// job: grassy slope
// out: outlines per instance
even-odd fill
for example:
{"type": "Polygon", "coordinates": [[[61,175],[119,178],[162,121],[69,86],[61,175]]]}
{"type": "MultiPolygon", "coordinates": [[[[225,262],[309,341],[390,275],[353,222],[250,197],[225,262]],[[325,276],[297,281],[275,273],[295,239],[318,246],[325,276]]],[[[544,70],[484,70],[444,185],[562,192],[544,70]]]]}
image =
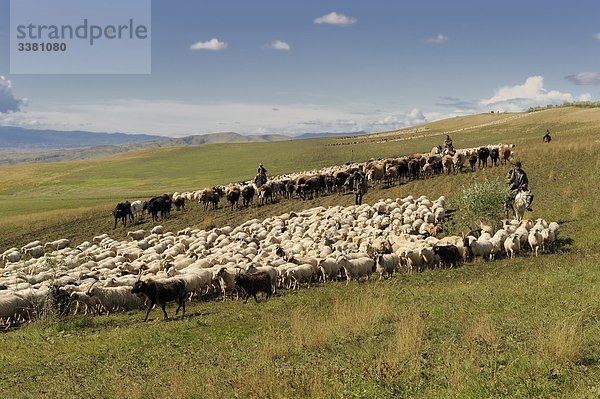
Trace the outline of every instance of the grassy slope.
{"type": "MultiPolygon", "coordinates": [[[[597,397],[600,393],[600,271],[597,265],[600,259],[598,202],[600,157],[600,114],[597,110],[561,109],[537,113],[503,124],[452,134],[458,147],[493,142],[515,142],[536,196],[534,216],[561,221],[566,252],[537,258],[530,257],[464,266],[460,269],[401,276],[384,282],[345,286],[335,284],[283,295],[258,305],[209,301],[191,304],[189,319],[163,323],[157,313],[148,325],[140,323],[141,313],[73,319],[62,322],[41,322],[2,335],[0,391],[11,397],[25,396],[66,397],[128,396],[219,397],[597,397]],[[542,145],[541,136],[548,126],[555,135],[551,145],[542,145]]],[[[79,163],[59,180],[62,188],[69,180],[76,187],[87,176],[96,179],[103,167],[116,174],[144,159],[150,173],[130,181],[132,194],[153,189],[154,181],[161,191],[198,187],[209,184],[210,180],[191,180],[190,168],[200,172],[209,169],[228,181],[240,178],[261,158],[274,173],[340,162],[348,158],[348,146],[323,147],[334,140],[312,140],[299,147],[279,147],[284,144],[215,147],[200,154],[191,149],[162,152],[159,160],[145,153],[116,158],[113,163],[79,163]],[[236,168],[217,169],[210,156],[236,168]],[[182,169],[181,182],[168,181],[182,169]],[[203,158],[200,166],[182,161],[203,158]],[[233,155],[225,159],[219,149],[224,148],[233,155]]],[[[164,223],[168,229],[192,225],[221,225],[321,204],[351,203],[352,197],[332,195],[311,202],[287,201],[271,206],[234,212],[222,210],[205,213],[195,208],[164,223]]],[[[34,234],[16,231],[16,222],[7,225],[3,244],[40,235],[83,238],[107,229],[110,222],[97,210],[80,210],[77,222],[56,226],[53,212],[27,226],[34,234]]],[[[502,178],[507,168],[491,168],[484,171],[417,182],[386,190],[369,191],[366,201],[411,194],[446,195],[451,198],[473,179],[502,178]]],[[[440,140],[438,136],[378,145],[370,141],[354,148],[355,158],[425,150],[440,140]]],[[[455,129],[452,119],[430,126],[429,135],[455,129]]],[[[59,171],[38,170],[32,173],[25,167],[18,174],[32,176],[59,171]]],[[[93,198],[93,183],[85,191],[93,198]]]]}

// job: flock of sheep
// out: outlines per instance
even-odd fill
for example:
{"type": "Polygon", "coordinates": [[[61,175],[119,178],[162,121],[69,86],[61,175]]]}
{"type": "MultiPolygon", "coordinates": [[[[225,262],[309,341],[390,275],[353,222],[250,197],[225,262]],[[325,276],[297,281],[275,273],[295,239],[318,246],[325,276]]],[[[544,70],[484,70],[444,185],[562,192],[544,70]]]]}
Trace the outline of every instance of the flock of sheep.
{"type": "MultiPolygon", "coordinates": [[[[341,279],[346,281],[368,279],[375,273],[382,279],[399,272],[409,273],[435,267],[454,267],[477,258],[493,260],[501,256],[513,257],[529,248],[533,254],[553,250],[559,228],[558,223],[539,220],[506,221],[498,232],[484,222],[464,237],[450,236],[439,238],[447,212],[445,196],[432,201],[426,196],[382,200],[372,205],[318,207],[296,213],[292,212],[262,220],[252,219],[236,227],[227,226],[207,231],[189,228],[176,232],[167,232],[160,224],[149,230],[128,231],[126,240],[118,241],[104,233],[73,248],[67,238],[49,242],[34,241],[20,248],[10,248],[0,255],[0,321],[8,326],[18,322],[36,319],[48,312],[95,314],[146,308],[146,320],[153,305],[160,305],[166,318],[165,301],[177,300],[185,313],[185,300],[220,296],[224,299],[242,296],[246,299],[263,291],[267,298],[279,289],[293,289],[341,279]]],[[[481,167],[486,167],[488,157],[496,164],[510,159],[513,146],[501,144],[457,150],[449,155],[435,148],[429,153],[349,164],[271,178],[266,184],[259,187],[249,182],[157,197],[150,201],[185,206],[185,201],[196,201],[217,207],[221,196],[225,196],[233,208],[241,196],[244,205],[250,205],[256,194],[263,203],[274,196],[313,196],[328,191],[343,191],[352,187],[352,177],[362,172],[373,186],[382,183],[392,185],[404,179],[420,179],[436,173],[460,173],[468,160],[473,170],[478,160],[481,167]]],[[[144,209],[153,210],[155,206],[137,201],[129,205],[136,219],[142,218],[144,209]]]]}
{"type": "Polygon", "coordinates": [[[529,245],[534,254],[551,249],[559,229],[558,224],[527,220],[506,222],[501,230],[494,231],[485,223],[465,237],[453,236],[437,238],[446,214],[446,200],[443,196],[433,201],[424,196],[410,197],[381,200],[373,205],[318,207],[296,213],[292,212],[262,220],[252,219],[236,227],[227,226],[207,231],[189,228],[176,232],[168,232],[156,225],[151,231],[129,231],[127,239],[120,241],[103,234],[72,248],[67,239],[48,243],[32,242],[19,249],[13,248],[1,254],[6,264],[0,270],[0,319],[9,326],[13,323],[38,318],[49,309],[57,309],[62,313],[107,313],[147,307],[146,318],[153,304],[165,305],[159,290],[173,287],[168,297],[190,300],[210,296],[222,296],[223,300],[241,295],[246,298],[261,291],[268,296],[280,289],[294,289],[340,279],[346,281],[368,279],[375,273],[382,279],[399,272],[410,273],[428,268],[453,267],[477,257],[492,261],[503,254],[512,258],[529,245]],[[154,287],[154,295],[140,289],[141,285],[154,287]],[[11,258],[14,253],[22,254],[19,259],[11,258]],[[47,249],[46,253],[39,253],[38,248],[47,249]]]}
{"type": "MultiPolygon", "coordinates": [[[[266,184],[258,186],[252,181],[248,181],[184,192],[176,192],[171,195],[163,195],[169,202],[168,211],[160,213],[168,217],[171,203],[175,204],[178,210],[185,209],[185,202],[195,202],[203,204],[205,210],[209,208],[218,209],[221,200],[225,199],[231,209],[241,206],[250,206],[256,201],[263,205],[278,199],[295,197],[302,199],[312,198],[325,193],[342,192],[353,189],[353,180],[356,172],[363,173],[371,187],[383,184],[389,186],[412,180],[423,179],[441,174],[459,173],[465,171],[468,165],[472,171],[489,166],[504,164],[514,157],[514,144],[498,144],[454,150],[450,153],[445,152],[439,147],[434,147],[429,153],[416,153],[406,156],[381,159],[358,163],[351,163],[307,171],[270,177],[266,184]]],[[[152,202],[161,197],[156,197],[145,204],[140,200],[131,203],[132,219],[139,221],[143,216],[144,208],[150,210],[152,202]]],[[[153,213],[154,221],[157,213],[153,213]]]]}

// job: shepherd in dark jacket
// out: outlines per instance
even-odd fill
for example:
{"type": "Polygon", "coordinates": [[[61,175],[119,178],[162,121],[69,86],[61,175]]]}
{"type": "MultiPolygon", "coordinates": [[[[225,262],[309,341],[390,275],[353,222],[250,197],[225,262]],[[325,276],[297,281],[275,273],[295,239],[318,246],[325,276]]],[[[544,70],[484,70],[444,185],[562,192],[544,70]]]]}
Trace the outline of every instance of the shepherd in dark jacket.
{"type": "MultiPolygon", "coordinates": [[[[522,165],[520,161],[516,161],[513,165],[515,166],[510,170],[507,175],[507,183],[509,186],[509,194],[508,198],[509,204],[513,202],[517,194],[521,191],[528,191],[528,180],[527,173],[522,169],[522,165]]],[[[531,207],[526,208],[530,211],[532,211],[531,207]]],[[[531,197],[531,202],[533,199],[533,194],[531,197]]]]}
{"type": "Polygon", "coordinates": [[[362,172],[356,172],[354,175],[353,181],[355,197],[355,205],[361,205],[363,196],[368,190],[368,185],[366,177],[362,172]]]}

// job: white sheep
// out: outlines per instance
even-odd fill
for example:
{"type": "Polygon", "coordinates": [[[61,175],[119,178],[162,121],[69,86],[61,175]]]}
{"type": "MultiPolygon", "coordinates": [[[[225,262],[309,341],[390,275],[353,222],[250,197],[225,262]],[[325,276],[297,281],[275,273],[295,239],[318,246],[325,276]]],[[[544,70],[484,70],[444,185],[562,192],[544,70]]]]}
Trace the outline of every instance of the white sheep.
{"type": "Polygon", "coordinates": [[[529,233],[528,238],[528,242],[531,248],[533,254],[537,257],[539,248],[541,246],[542,242],[542,236],[540,230],[534,229],[532,229],[529,233]]]}
{"type": "Polygon", "coordinates": [[[129,237],[133,240],[139,241],[140,240],[144,239],[145,235],[146,234],[144,230],[140,229],[140,230],[133,231],[129,231],[127,234],[127,237],[129,237]]]}
{"type": "Polygon", "coordinates": [[[352,279],[358,280],[362,277],[366,276],[368,281],[371,275],[375,270],[375,264],[374,260],[370,258],[348,259],[348,257],[342,254],[337,260],[346,273],[346,277],[347,281],[346,284],[347,286],[352,279]]]}
{"type": "Polygon", "coordinates": [[[504,248],[507,255],[508,256],[512,259],[513,259],[515,255],[519,253],[520,249],[520,239],[518,235],[516,234],[512,234],[506,238],[504,242],[504,248]]]}
{"type": "Polygon", "coordinates": [[[124,286],[114,287],[104,287],[94,286],[88,291],[88,295],[92,297],[97,297],[101,305],[101,308],[109,314],[111,310],[119,310],[140,309],[144,306],[144,301],[136,295],[131,293],[131,287],[124,286]]]}
{"type": "Polygon", "coordinates": [[[61,239],[51,242],[47,242],[44,246],[44,250],[53,250],[55,251],[60,250],[66,248],[70,246],[70,240],[66,239],[61,239]]]}
{"type": "Polygon", "coordinates": [[[328,281],[337,279],[340,270],[340,266],[335,258],[326,258],[320,260],[318,264],[319,269],[322,273],[323,281],[328,281]]]}
{"type": "Polygon", "coordinates": [[[43,242],[38,240],[31,242],[21,247],[21,252],[24,253],[25,253],[26,250],[30,248],[41,246],[43,245],[43,242]]]}
{"type": "Polygon", "coordinates": [[[143,209],[143,205],[142,201],[138,200],[131,202],[131,210],[135,221],[140,222],[143,218],[144,213],[143,209]]]}
{"type": "Polygon", "coordinates": [[[14,293],[10,292],[4,295],[0,295],[0,321],[4,321],[8,326],[12,325],[12,322],[21,318],[26,318],[29,316],[28,311],[32,304],[26,299],[14,293]]]}
{"type": "Polygon", "coordinates": [[[78,314],[82,306],[84,310],[84,315],[87,315],[89,311],[94,314],[98,313],[101,306],[99,298],[95,296],[89,296],[86,292],[73,291],[70,296],[71,299],[75,305],[74,314],[78,314]]]}
{"type": "Polygon", "coordinates": [[[151,229],[151,234],[155,234],[160,235],[164,233],[164,227],[162,225],[158,225],[151,229]]]}
{"type": "Polygon", "coordinates": [[[315,273],[315,267],[310,264],[302,264],[288,269],[286,275],[287,278],[291,284],[291,289],[299,289],[301,284],[306,283],[309,288],[315,273]]]}
{"type": "Polygon", "coordinates": [[[20,261],[21,259],[21,254],[18,250],[14,250],[10,252],[8,252],[8,251],[2,254],[1,258],[6,262],[10,262],[15,263],[20,261]]]}
{"type": "Polygon", "coordinates": [[[26,255],[30,255],[33,258],[38,258],[43,257],[45,253],[44,248],[40,245],[38,246],[30,247],[26,249],[24,251],[26,255]]]}
{"type": "Polygon", "coordinates": [[[544,228],[541,232],[542,241],[541,246],[542,246],[542,250],[545,254],[547,252],[551,249],[553,249],[555,240],[555,232],[549,228],[544,228]]]}
{"type": "Polygon", "coordinates": [[[475,258],[480,257],[483,259],[488,260],[490,259],[492,250],[494,245],[488,239],[481,237],[477,239],[471,236],[467,236],[469,246],[475,258]]]}

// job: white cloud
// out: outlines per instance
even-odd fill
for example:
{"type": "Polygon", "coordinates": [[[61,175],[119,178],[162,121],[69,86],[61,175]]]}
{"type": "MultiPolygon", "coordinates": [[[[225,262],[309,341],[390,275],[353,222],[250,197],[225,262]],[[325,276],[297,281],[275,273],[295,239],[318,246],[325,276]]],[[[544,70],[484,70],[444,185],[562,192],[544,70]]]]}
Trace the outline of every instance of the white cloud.
{"type": "Polygon", "coordinates": [[[357,20],[355,17],[351,17],[341,14],[334,12],[319,17],[314,20],[314,24],[325,24],[341,26],[346,26],[351,25],[357,22],[357,20]]]}
{"type": "MultiPolygon", "coordinates": [[[[136,99],[116,100],[99,103],[70,105],[66,106],[50,105],[25,112],[17,110],[9,113],[0,113],[0,125],[5,125],[44,129],[69,130],[85,130],[99,132],[116,132],[156,134],[174,137],[223,131],[233,131],[244,134],[275,133],[294,135],[303,133],[324,132],[347,132],[358,131],[377,132],[404,128],[458,115],[493,111],[520,111],[532,106],[561,103],[567,101],[588,101],[592,98],[590,94],[574,95],[544,88],[542,76],[532,76],[524,84],[502,87],[489,98],[467,102],[455,97],[444,97],[442,105],[452,108],[450,112],[424,112],[419,109],[405,110],[376,109],[374,104],[345,104],[343,108],[318,104],[293,104],[224,102],[186,103],[167,100],[155,101],[136,99]]],[[[10,88],[8,81],[4,79],[0,81],[5,88],[10,88]]]]}
{"type": "Polygon", "coordinates": [[[426,44],[427,43],[434,44],[442,44],[448,41],[449,39],[448,37],[440,33],[439,32],[436,36],[425,39],[426,44]]]}
{"type": "Polygon", "coordinates": [[[24,103],[24,99],[20,99],[16,97],[12,91],[12,82],[4,77],[5,76],[0,75],[0,113],[3,113],[19,111],[21,107],[24,103]]]}
{"type": "Polygon", "coordinates": [[[585,93],[575,98],[576,101],[591,101],[592,99],[592,97],[590,93],[585,93]]]}
{"type": "MultiPolygon", "coordinates": [[[[465,100],[460,98],[447,96],[440,97],[440,101],[435,105],[454,109],[451,113],[443,113],[445,117],[493,111],[517,112],[522,111],[530,107],[541,106],[552,104],[561,104],[565,102],[582,101],[592,101],[592,96],[588,93],[584,93],[579,95],[553,90],[549,90],[544,87],[544,78],[540,76],[531,76],[523,84],[511,86],[507,86],[499,88],[492,97],[478,100],[465,100]]],[[[588,76],[586,79],[580,79],[581,83],[577,84],[592,84],[592,77],[588,76]]],[[[567,76],[568,80],[573,80],[577,75],[567,76]]],[[[428,121],[432,120],[431,114],[426,114],[428,121]]]]}
{"type": "Polygon", "coordinates": [[[593,38],[600,41],[600,33],[595,33],[593,36],[593,38]]]}
{"type": "Polygon", "coordinates": [[[266,46],[267,48],[275,50],[280,50],[287,51],[291,50],[291,48],[289,44],[283,41],[279,40],[275,40],[270,44],[266,46]]]}
{"type": "Polygon", "coordinates": [[[191,45],[190,48],[192,50],[204,50],[217,51],[221,51],[226,49],[228,45],[224,42],[222,42],[215,38],[212,39],[204,42],[200,41],[191,45]]]}
{"type": "Polygon", "coordinates": [[[0,114],[0,125],[6,125],[30,128],[66,130],[82,130],[100,132],[117,132],[154,134],[174,137],[223,131],[233,131],[244,134],[254,134],[275,133],[293,135],[318,132],[347,132],[360,131],[375,132],[398,129],[412,125],[425,123],[430,120],[418,108],[405,112],[376,111],[359,113],[347,110],[324,106],[320,104],[262,104],[240,103],[187,103],[170,101],[116,100],[104,103],[55,107],[41,110],[0,114]]]}
{"type": "Polygon", "coordinates": [[[594,72],[582,72],[574,75],[570,75],[566,76],[566,79],[577,85],[592,85],[596,86],[600,85],[600,73],[594,72]]]}
{"type": "Polygon", "coordinates": [[[495,95],[487,99],[480,100],[478,103],[480,107],[485,108],[502,111],[516,112],[532,106],[536,106],[552,104],[561,104],[565,102],[570,102],[574,100],[574,96],[569,93],[565,93],[555,90],[548,90],[544,88],[544,78],[541,76],[533,76],[526,79],[525,84],[502,87],[496,91],[495,95]]]}
{"type": "Polygon", "coordinates": [[[369,122],[369,126],[373,127],[369,131],[380,131],[397,130],[405,127],[423,124],[428,122],[427,117],[423,114],[421,110],[415,108],[406,113],[389,113],[376,120],[369,122]]]}

